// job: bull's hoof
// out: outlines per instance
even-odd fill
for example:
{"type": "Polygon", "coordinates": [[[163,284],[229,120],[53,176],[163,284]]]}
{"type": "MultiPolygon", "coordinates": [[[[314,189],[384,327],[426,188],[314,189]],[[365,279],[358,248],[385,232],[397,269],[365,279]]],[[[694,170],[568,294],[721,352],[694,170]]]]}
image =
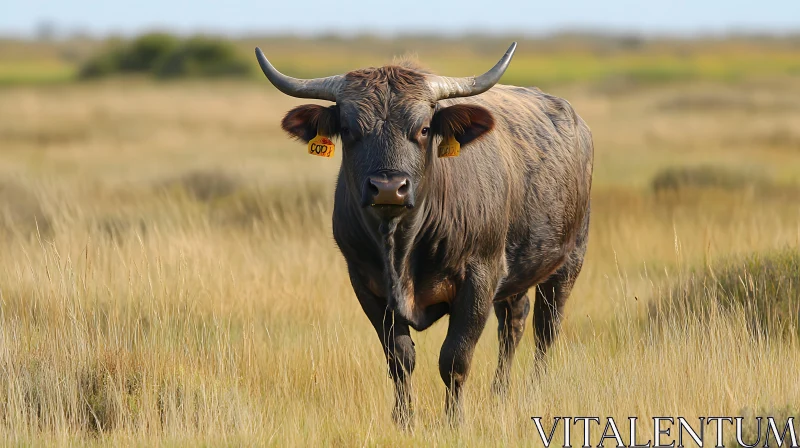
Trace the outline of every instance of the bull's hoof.
{"type": "Polygon", "coordinates": [[[494,395],[498,396],[500,398],[505,398],[507,395],[509,386],[509,382],[508,378],[503,379],[499,377],[495,377],[492,384],[491,388],[494,395]]]}
{"type": "Polygon", "coordinates": [[[458,404],[451,404],[446,407],[445,411],[447,422],[451,428],[459,428],[462,424],[464,419],[463,414],[463,410],[459,402],[458,404]]]}
{"type": "Polygon", "coordinates": [[[546,376],[548,368],[547,364],[547,360],[542,357],[538,359],[534,362],[533,373],[533,377],[538,380],[546,376]]]}
{"type": "Polygon", "coordinates": [[[398,427],[400,429],[404,431],[410,431],[413,427],[413,410],[406,408],[395,407],[392,412],[392,418],[394,422],[398,427]]]}
{"type": "Polygon", "coordinates": [[[463,414],[460,410],[456,411],[446,412],[446,417],[448,425],[453,429],[457,429],[461,427],[463,423],[464,419],[463,414]]]}

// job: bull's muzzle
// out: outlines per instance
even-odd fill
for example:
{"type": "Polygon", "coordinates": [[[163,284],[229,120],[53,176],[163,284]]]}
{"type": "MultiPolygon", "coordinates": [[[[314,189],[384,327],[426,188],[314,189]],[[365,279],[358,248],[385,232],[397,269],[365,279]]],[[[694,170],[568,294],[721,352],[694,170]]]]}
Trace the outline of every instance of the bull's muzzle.
{"type": "Polygon", "coordinates": [[[362,201],[363,206],[398,206],[406,208],[413,208],[413,193],[411,181],[409,177],[403,173],[389,172],[381,172],[367,177],[364,187],[362,201]]]}

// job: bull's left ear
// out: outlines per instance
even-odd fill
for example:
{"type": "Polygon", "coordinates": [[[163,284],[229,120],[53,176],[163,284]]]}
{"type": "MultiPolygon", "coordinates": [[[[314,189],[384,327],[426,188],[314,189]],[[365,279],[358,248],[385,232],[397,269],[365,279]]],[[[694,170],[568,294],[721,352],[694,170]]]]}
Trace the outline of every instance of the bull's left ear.
{"type": "Polygon", "coordinates": [[[434,114],[431,125],[432,132],[445,138],[452,136],[463,146],[479,138],[492,130],[495,123],[493,116],[488,110],[480,106],[467,104],[459,104],[440,109],[434,114]]]}
{"type": "Polygon", "coordinates": [[[288,112],[283,119],[280,126],[292,137],[307,143],[319,134],[328,137],[332,137],[338,134],[338,116],[335,105],[329,107],[313,104],[309,104],[296,107],[288,112]]]}

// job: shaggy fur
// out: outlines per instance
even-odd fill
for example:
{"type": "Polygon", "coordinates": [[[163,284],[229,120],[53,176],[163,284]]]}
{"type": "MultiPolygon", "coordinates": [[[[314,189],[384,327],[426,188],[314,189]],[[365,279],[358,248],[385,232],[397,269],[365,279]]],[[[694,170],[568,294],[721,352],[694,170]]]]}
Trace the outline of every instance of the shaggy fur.
{"type": "Polygon", "coordinates": [[[424,330],[446,314],[450,315],[447,335],[440,353],[439,371],[448,389],[446,408],[451,418],[459,419],[459,394],[469,372],[471,356],[493,306],[498,318],[501,349],[495,383],[496,390],[503,391],[508,383],[508,369],[531,307],[527,291],[535,286],[533,310],[538,353],[543,355],[557,333],[562,308],[581,269],[587,242],[593,151],[591,131],[566,101],[536,89],[497,85],[479,96],[435,102],[423,73],[410,66],[390,66],[356,71],[346,75],[346,85],[335,107],[302,106],[288,113],[282,127],[293,136],[307,141],[320,130],[330,135],[341,134],[343,161],[336,187],[333,226],[334,237],[346,261],[355,295],[381,339],[396,386],[395,419],[408,424],[411,415],[409,381],[415,365],[415,352],[409,329],[424,330]],[[366,207],[362,199],[364,180],[376,173],[402,173],[414,188],[407,210],[386,212],[366,207]],[[460,157],[438,159],[435,150],[441,138],[453,135],[463,145],[460,157]]]}

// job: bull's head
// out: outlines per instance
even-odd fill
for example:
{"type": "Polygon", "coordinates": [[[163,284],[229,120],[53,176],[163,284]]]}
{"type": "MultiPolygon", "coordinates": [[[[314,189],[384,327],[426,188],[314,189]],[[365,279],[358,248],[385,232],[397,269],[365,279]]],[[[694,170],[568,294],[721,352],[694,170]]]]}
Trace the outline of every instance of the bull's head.
{"type": "Polygon", "coordinates": [[[364,69],[341,75],[315,79],[296,79],[282,74],[271,65],[260,49],[256,47],[256,55],[264,73],[274,86],[284,93],[294,97],[326,100],[336,102],[333,106],[303,105],[288,111],[282,122],[282,128],[292,136],[307,142],[319,135],[340,137],[343,145],[342,180],[348,183],[348,190],[357,194],[362,207],[367,208],[383,219],[399,216],[415,205],[415,193],[423,185],[426,172],[435,156],[434,140],[455,138],[463,147],[493,129],[494,120],[489,111],[477,105],[461,104],[442,107],[436,103],[443,99],[472,96],[485,92],[498,82],[509,64],[516,47],[514,42],[493,69],[478,77],[455,78],[433,75],[405,65],[364,69]]]}

